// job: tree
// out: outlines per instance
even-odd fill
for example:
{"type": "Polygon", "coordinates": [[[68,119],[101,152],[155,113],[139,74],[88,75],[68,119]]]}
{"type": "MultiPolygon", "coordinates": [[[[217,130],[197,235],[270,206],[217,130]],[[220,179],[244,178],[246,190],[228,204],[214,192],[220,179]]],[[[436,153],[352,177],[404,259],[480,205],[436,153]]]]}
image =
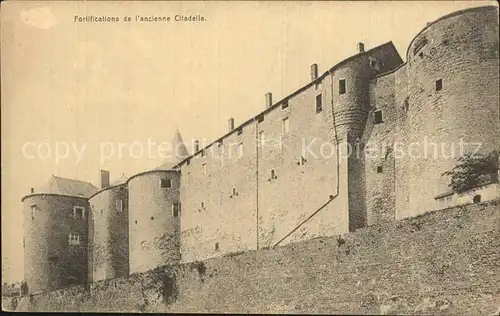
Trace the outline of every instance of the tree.
{"type": "Polygon", "coordinates": [[[449,185],[454,193],[458,193],[466,191],[487,182],[498,182],[498,165],[499,151],[493,151],[487,154],[478,154],[466,153],[458,159],[458,164],[450,171],[446,171],[441,175],[451,176],[450,183],[449,185]]]}

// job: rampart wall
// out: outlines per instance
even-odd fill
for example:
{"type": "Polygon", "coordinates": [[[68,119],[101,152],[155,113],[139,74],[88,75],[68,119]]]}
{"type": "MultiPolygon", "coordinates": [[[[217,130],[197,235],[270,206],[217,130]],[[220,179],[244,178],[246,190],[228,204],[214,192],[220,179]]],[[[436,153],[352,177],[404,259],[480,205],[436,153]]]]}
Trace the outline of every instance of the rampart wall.
{"type": "Polygon", "coordinates": [[[443,210],[398,222],[370,226],[342,236],[319,238],[267,250],[263,249],[190,263],[159,268],[148,272],[94,283],[89,292],[79,286],[19,299],[5,299],[3,308],[16,307],[18,311],[115,311],[261,313],[399,314],[468,315],[491,315],[498,311],[500,304],[500,292],[498,285],[500,273],[499,234],[500,221],[499,201],[443,210]]]}

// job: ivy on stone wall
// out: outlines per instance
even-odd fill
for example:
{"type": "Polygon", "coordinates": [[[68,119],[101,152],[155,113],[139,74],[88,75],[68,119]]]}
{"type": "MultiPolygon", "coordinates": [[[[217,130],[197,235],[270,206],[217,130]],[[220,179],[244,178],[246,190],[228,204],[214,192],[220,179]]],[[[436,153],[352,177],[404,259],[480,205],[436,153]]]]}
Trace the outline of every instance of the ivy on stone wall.
{"type": "Polygon", "coordinates": [[[153,285],[159,285],[161,286],[157,289],[160,293],[162,297],[164,305],[169,305],[176,301],[178,297],[179,292],[177,284],[176,273],[175,269],[169,266],[163,266],[152,270],[150,276],[153,282],[150,283],[153,285]]]}

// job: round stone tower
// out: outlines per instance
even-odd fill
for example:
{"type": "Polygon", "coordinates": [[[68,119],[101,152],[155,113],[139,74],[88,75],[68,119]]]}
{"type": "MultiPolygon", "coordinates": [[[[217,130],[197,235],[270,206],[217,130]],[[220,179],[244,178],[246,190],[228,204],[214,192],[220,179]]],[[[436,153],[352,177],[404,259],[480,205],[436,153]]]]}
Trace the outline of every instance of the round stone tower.
{"type": "Polygon", "coordinates": [[[101,189],[91,197],[89,199],[90,206],[92,211],[92,217],[89,227],[90,240],[89,273],[93,282],[101,280],[125,276],[129,275],[129,262],[128,247],[129,237],[128,230],[129,226],[128,221],[128,189],[125,176],[107,186],[109,182],[109,173],[103,173],[108,179],[101,179],[101,189]]]}
{"type": "Polygon", "coordinates": [[[361,140],[370,110],[369,95],[369,82],[377,75],[394,69],[400,65],[402,61],[393,44],[390,42],[371,49],[365,52],[363,44],[358,42],[358,53],[337,64],[329,71],[330,75],[327,80],[331,88],[332,114],[332,122],[336,135],[335,140],[339,142],[339,158],[346,160],[340,164],[347,164],[348,184],[349,231],[351,231],[365,226],[367,221],[365,198],[364,159],[361,140]]]}
{"type": "Polygon", "coordinates": [[[407,175],[408,192],[407,205],[399,208],[398,218],[413,216],[439,207],[433,197],[449,190],[449,177],[440,176],[444,172],[450,170],[457,164],[456,159],[464,152],[487,152],[500,149],[498,136],[500,132],[499,111],[499,51],[498,6],[474,8],[455,12],[429,24],[413,39],[408,48],[407,55],[408,101],[407,122],[405,127],[408,137],[407,144],[419,144],[412,147],[412,158],[405,159],[404,166],[407,175]]]}
{"type": "Polygon", "coordinates": [[[24,229],[24,276],[27,283],[29,293],[37,293],[50,291],[74,284],[82,284],[86,282],[88,273],[87,258],[89,207],[88,198],[98,190],[90,183],[52,176],[44,187],[32,191],[30,195],[23,197],[24,229]]]}
{"type": "Polygon", "coordinates": [[[152,170],[133,175],[128,181],[129,203],[129,270],[131,274],[150,270],[166,264],[180,262],[180,214],[181,210],[180,197],[180,169],[176,168],[177,163],[183,160],[188,154],[178,130],[172,144],[174,154],[171,159],[166,159],[162,165],[152,170]]]}
{"type": "Polygon", "coordinates": [[[358,43],[358,53],[338,63],[330,70],[329,83],[332,89],[331,93],[334,119],[337,133],[337,137],[339,141],[350,141],[354,142],[361,138],[370,109],[369,104],[369,84],[371,79],[380,74],[394,69],[399,66],[403,62],[392,42],[389,42],[365,51],[363,43],[358,43]]]}

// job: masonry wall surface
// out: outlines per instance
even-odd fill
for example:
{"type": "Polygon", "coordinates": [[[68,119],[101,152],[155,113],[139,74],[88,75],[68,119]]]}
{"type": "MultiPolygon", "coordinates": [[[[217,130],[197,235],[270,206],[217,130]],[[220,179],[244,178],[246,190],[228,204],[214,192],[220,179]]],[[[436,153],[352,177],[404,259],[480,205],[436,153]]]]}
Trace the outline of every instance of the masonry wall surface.
{"type": "Polygon", "coordinates": [[[183,262],[204,259],[228,253],[300,241],[320,236],[329,236],[361,227],[366,223],[366,213],[364,205],[364,164],[362,159],[344,159],[338,142],[345,142],[348,133],[357,138],[361,135],[368,110],[368,79],[378,73],[393,69],[402,62],[391,42],[342,62],[330,75],[324,75],[300,89],[251,120],[238,127],[231,133],[197,153],[181,166],[181,199],[184,211],[181,216],[181,253],[183,262]],[[346,79],[346,93],[340,94],[338,81],[346,79]],[[288,119],[288,130],[284,131],[284,119],[288,119]],[[244,150],[240,158],[238,151],[239,143],[244,150]],[[373,66],[372,61],[377,61],[381,65],[373,66]],[[317,109],[318,97],[322,105],[317,109]]]}
{"type": "Polygon", "coordinates": [[[481,186],[468,190],[464,192],[451,194],[438,199],[439,204],[443,207],[450,207],[473,203],[475,197],[480,196],[480,201],[484,202],[493,200],[499,197],[500,189],[500,183],[491,183],[486,185],[481,186]]]}
{"type": "Polygon", "coordinates": [[[367,222],[369,225],[377,223],[381,221],[390,221],[395,219],[395,169],[394,146],[397,129],[396,128],[399,121],[399,112],[403,111],[396,101],[396,93],[395,74],[391,73],[374,79],[370,81],[369,104],[370,106],[362,139],[365,151],[364,160],[365,167],[364,170],[366,181],[365,185],[366,191],[365,200],[367,211],[367,222]],[[382,112],[382,123],[375,122],[375,114],[378,110],[382,112]]]}
{"type": "Polygon", "coordinates": [[[129,210],[129,273],[142,272],[163,265],[180,261],[179,244],[180,216],[174,217],[173,210],[173,204],[180,202],[179,198],[180,176],[178,171],[174,170],[166,171],[158,170],[136,175],[128,180],[129,210]],[[161,188],[160,179],[171,179],[172,188],[161,188]]]}
{"type": "Polygon", "coordinates": [[[190,159],[189,164],[184,163],[181,169],[181,198],[183,210],[181,216],[181,247],[182,261],[186,262],[200,260],[230,252],[256,249],[257,237],[256,228],[257,224],[256,201],[256,164],[255,153],[256,125],[251,123],[242,128],[241,135],[236,130],[226,137],[222,144],[214,144],[204,150],[204,154],[199,153],[190,159]],[[241,157],[238,147],[241,143],[242,148],[241,157]],[[237,193],[233,195],[233,188],[237,193]]]}
{"type": "Polygon", "coordinates": [[[92,281],[96,281],[111,278],[119,277],[128,275],[129,267],[129,237],[128,230],[129,226],[128,219],[128,190],[126,184],[116,186],[107,188],[99,192],[89,199],[90,206],[92,211],[92,216],[89,226],[89,231],[92,232],[89,247],[89,272],[92,281]],[[117,202],[122,201],[123,208],[117,207],[117,202]]]}
{"type": "Polygon", "coordinates": [[[270,247],[278,242],[282,245],[292,242],[297,242],[321,236],[327,236],[347,232],[347,181],[346,162],[342,163],[337,154],[335,129],[331,120],[332,110],[330,81],[327,77],[315,84],[309,85],[286,101],[288,105],[285,109],[278,107],[264,114],[264,121],[258,124],[258,131],[264,133],[265,143],[258,146],[258,175],[259,243],[260,247],[270,247]],[[321,98],[322,102],[321,111],[317,111],[316,98],[321,98]],[[288,131],[283,131],[283,119],[288,119],[288,131]],[[271,170],[275,171],[275,177],[271,178],[271,170]]]}
{"type": "Polygon", "coordinates": [[[407,63],[406,63],[394,72],[395,84],[395,102],[394,106],[396,110],[394,114],[395,121],[395,128],[396,132],[394,136],[394,169],[395,179],[394,183],[395,199],[395,210],[394,215],[396,219],[401,218],[399,214],[400,212],[404,213],[409,206],[410,190],[411,184],[407,182],[413,171],[410,167],[411,160],[406,156],[409,155],[408,142],[410,130],[407,126],[409,123],[409,109],[410,105],[409,101],[407,63]]]}
{"type": "Polygon", "coordinates": [[[348,176],[347,180],[349,221],[349,231],[364,227],[367,222],[367,210],[365,202],[366,191],[365,158],[362,145],[360,146],[370,110],[370,80],[377,75],[394,69],[403,62],[391,43],[382,45],[344,62],[337,66],[330,77],[331,93],[331,101],[339,141],[345,144],[341,152],[342,157],[348,155],[348,176]],[[345,84],[345,90],[342,94],[340,84],[342,80],[345,84]]]}
{"type": "Polygon", "coordinates": [[[450,170],[456,165],[456,160],[462,152],[461,140],[467,144],[463,145],[464,152],[474,152],[480,143],[479,153],[499,149],[500,122],[499,103],[499,32],[498,7],[481,7],[452,14],[429,25],[419,34],[409,46],[407,57],[407,94],[409,106],[404,126],[407,145],[416,144],[411,147],[412,157],[406,155],[404,160],[396,163],[406,171],[398,181],[403,182],[408,186],[406,196],[397,197],[398,218],[413,216],[440,207],[433,197],[448,191],[449,177],[440,176],[444,172],[450,170]],[[442,90],[436,90],[436,80],[442,80],[442,90]]]}
{"type": "Polygon", "coordinates": [[[346,163],[339,167],[335,146],[330,91],[328,84],[309,85],[297,94],[287,100],[288,107],[278,106],[262,114],[262,122],[256,120],[244,125],[240,134],[236,130],[224,138],[222,145],[216,143],[205,149],[204,155],[198,154],[181,168],[182,179],[181,196],[183,211],[181,218],[181,250],[183,262],[200,260],[228,253],[273,246],[277,242],[285,244],[319,236],[327,236],[347,231],[347,202],[345,185],[347,181],[346,163]],[[323,111],[316,113],[316,97],[322,93],[323,111]],[[288,119],[290,129],[285,133],[283,119],[288,119]],[[319,153],[322,145],[326,145],[326,156],[319,153]],[[241,158],[238,152],[238,143],[243,145],[241,158]],[[310,147],[311,151],[304,153],[304,146],[310,147]],[[276,177],[270,177],[272,168],[276,177]],[[206,169],[206,174],[202,173],[204,164],[206,169]]]}
{"type": "Polygon", "coordinates": [[[89,292],[78,286],[57,291],[23,298],[10,306],[16,305],[18,311],[114,311],[256,313],[404,314],[463,315],[493,315],[500,307],[500,267],[499,238],[500,220],[499,201],[432,212],[397,222],[370,226],[342,236],[319,238],[274,249],[253,251],[196,262],[161,268],[145,273],[94,283],[89,292]]]}
{"type": "Polygon", "coordinates": [[[26,197],[23,202],[24,222],[24,271],[29,293],[35,293],[48,291],[63,287],[73,283],[81,284],[87,281],[87,267],[88,217],[89,209],[87,200],[83,198],[49,194],[45,195],[39,194],[26,197]],[[85,207],[85,217],[81,219],[75,219],[72,214],[75,206],[85,207]],[[79,234],[80,245],[70,245],[68,240],[70,234],[79,234]],[[32,204],[36,207],[35,216],[32,218],[31,209],[32,204]]]}

